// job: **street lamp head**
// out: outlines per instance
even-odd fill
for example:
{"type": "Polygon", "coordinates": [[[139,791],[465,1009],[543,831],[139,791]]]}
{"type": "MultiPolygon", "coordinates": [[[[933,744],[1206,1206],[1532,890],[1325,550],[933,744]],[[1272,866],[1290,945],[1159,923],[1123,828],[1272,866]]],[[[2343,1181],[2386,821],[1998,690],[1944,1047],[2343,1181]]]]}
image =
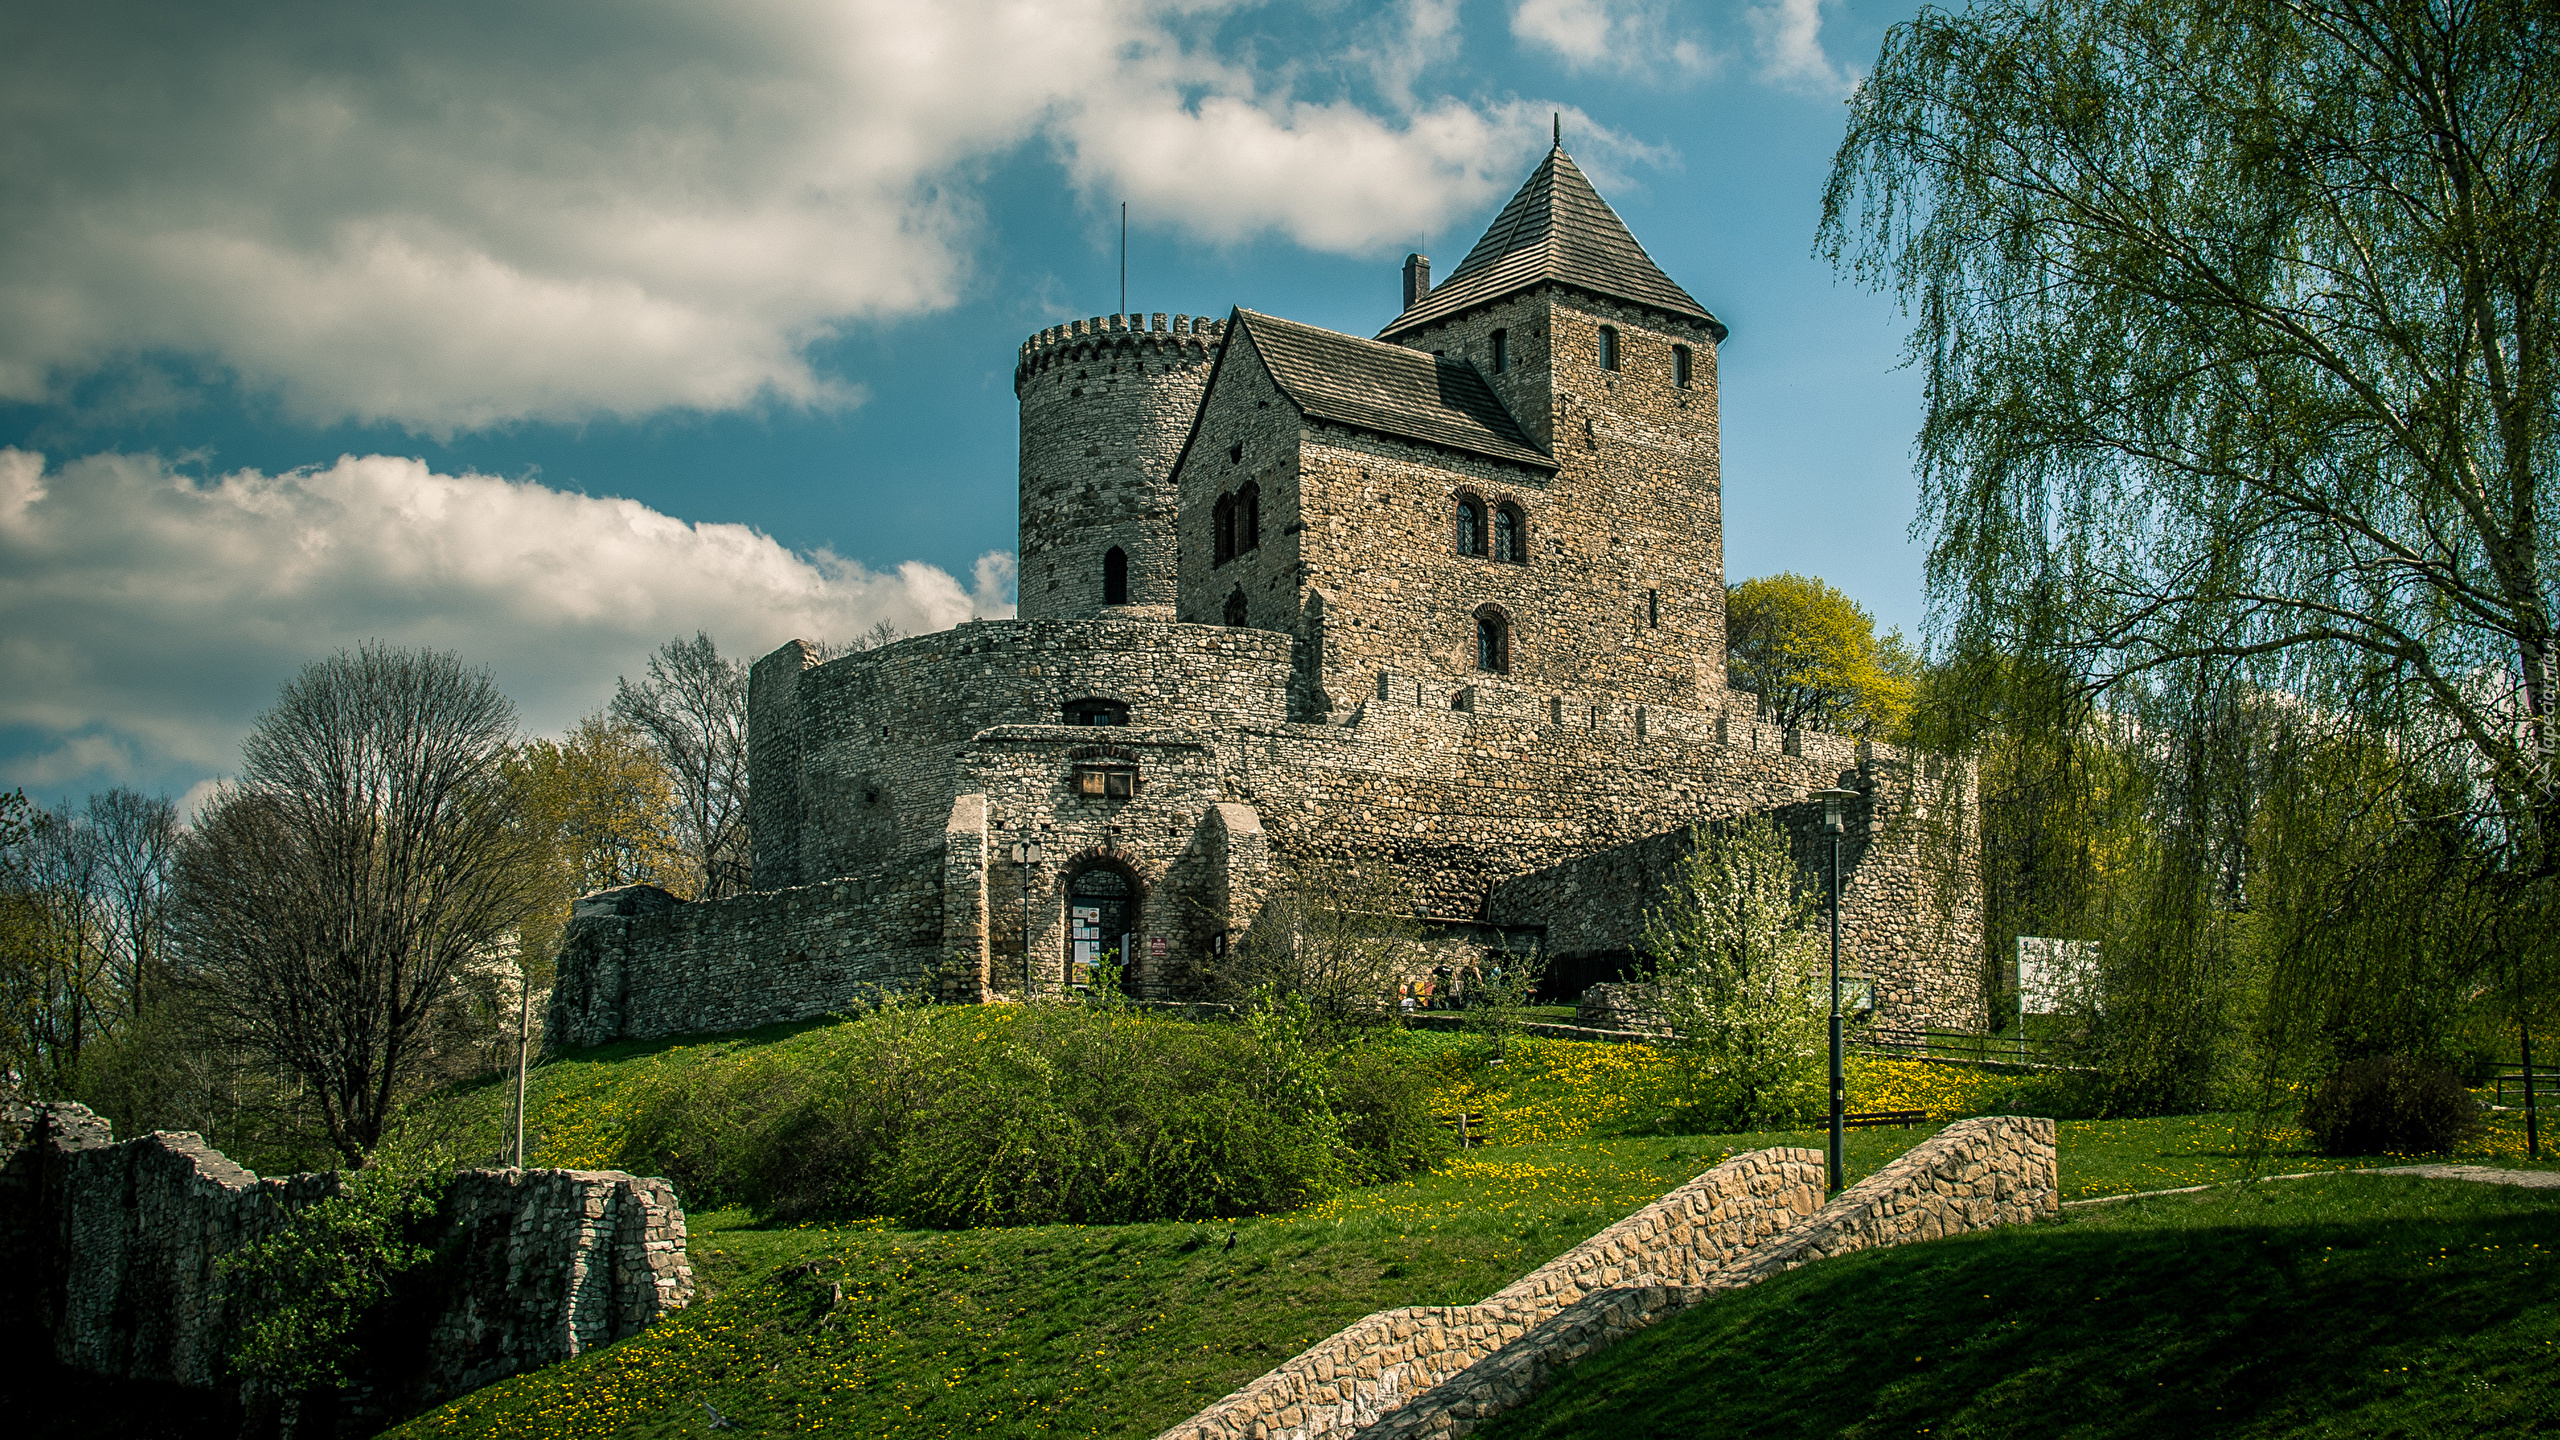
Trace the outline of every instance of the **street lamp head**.
{"type": "Polygon", "coordinates": [[[1037,864],[1043,859],[1041,842],[1035,837],[1025,841],[1016,841],[1012,848],[1014,861],[1017,865],[1030,864],[1037,864]]]}
{"type": "Polygon", "coordinates": [[[1840,835],[1843,829],[1842,817],[1844,804],[1863,797],[1856,789],[1836,787],[1810,792],[1807,798],[1821,801],[1824,807],[1822,833],[1826,835],[1840,835]]]}

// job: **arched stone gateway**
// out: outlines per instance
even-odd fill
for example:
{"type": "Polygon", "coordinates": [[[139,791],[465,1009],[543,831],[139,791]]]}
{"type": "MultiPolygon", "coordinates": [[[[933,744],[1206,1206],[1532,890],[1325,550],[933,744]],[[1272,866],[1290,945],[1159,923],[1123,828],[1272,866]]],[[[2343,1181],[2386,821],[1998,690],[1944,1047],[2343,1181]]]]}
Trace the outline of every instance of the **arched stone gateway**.
{"type": "Polygon", "coordinates": [[[1069,988],[1084,989],[1106,982],[1115,973],[1125,982],[1137,944],[1142,888],[1124,866],[1105,860],[1090,861],[1071,875],[1066,884],[1067,928],[1063,975],[1069,988]]]}

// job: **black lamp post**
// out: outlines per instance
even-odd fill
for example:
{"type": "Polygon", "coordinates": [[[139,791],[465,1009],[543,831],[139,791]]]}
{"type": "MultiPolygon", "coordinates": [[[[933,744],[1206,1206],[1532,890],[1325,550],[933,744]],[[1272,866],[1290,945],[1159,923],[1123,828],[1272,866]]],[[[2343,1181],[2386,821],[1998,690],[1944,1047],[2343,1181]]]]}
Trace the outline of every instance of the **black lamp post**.
{"type": "Polygon", "coordinates": [[[1025,996],[1032,995],[1034,988],[1031,954],[1032,935],[1029,920],[1029,904],[1032,870],[1043,858],[1041,842],[1034,836],[1024,840],[1017,840],[1012,847],[1012,857],[1020,874],[1022,923],[1022,964],[1025,996]]]}
{"type": "Polygon", "coordinates": [[[1860,797],[1857,790],[1836,787],[1814,792],[1808,797],[1823,802],[1822,834],[1829,840],[1829,871],[1830,991],[1828,1029],[1829,1118],[1827,1156],[1827,1187],[1835,1192],[1842,1187],[1845,1162],[1844,1128],[1845,1088],[1840,978],[1840,854],[1843,804],[1860,797]]]}

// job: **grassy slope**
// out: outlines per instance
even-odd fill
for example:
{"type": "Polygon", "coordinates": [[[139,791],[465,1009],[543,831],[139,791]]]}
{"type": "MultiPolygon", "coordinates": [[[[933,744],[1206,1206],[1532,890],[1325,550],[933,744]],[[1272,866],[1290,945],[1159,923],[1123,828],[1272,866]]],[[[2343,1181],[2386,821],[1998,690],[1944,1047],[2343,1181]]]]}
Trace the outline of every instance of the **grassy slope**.
{"type": "Polygon", "coordinates": [[[1486,1431],[1486,1440],[1562,1440],[1567,1437],[1900,1435],[2134,1437],[2170,1435],[2523,1435],[2560,1430],[2560,1208],[2547,1193],[2454,1182],[2355,1176],[2275,1183],[2076,1210],[2046,1224],[1824,1262],[1702,1306],[1580,1365],[1548,1395],[1486,1431]]]}
{"type": "MultiPolygon", "coordinates": [[[[705,1401],[742,1422],[741,1433],[1148,1436],[1351,1320],[1381,1307],[1474,1301],[1731,1152],[1777,1144],[1819,1144],[1811,1133],[1708,1137],[1637,1136],[1659,1108],[1660,1064],[1642,1047],[1527,1042],[1504,1067],[1486,1066],[1462,1037],[1410,1035],[1404,1041],[1445,1067],[1448,1107],[1490,1112],[1503,1145],[1471,1152],[1412,1182],[1356,1192],[1292,1214],[1234,1223],[1031,1228],[946,1234],[860,1226],[768,1230],[735,1211],[694,1216],[693,1252],[706,1294],[694,1308],[611,1350],[491,1387],[411,1423],[405,1435],[649,1436],[703,1433],[705,1401]]],[[[2250,1169],[2237,1116],[2134,1122],[2066,1122],[2062,1131],[2065,1194],[2108,1194],[2239,1177],[2250,1169]]],[[[552,1067],[536,1082],[536,1157],[549,1163],[614,1164],[612,1112],[623,1087],[652,1067],[709,1063],[748,1045],[793,1043],[788,1030],[694,1045],[617,1048],[552,1067]]],[[[1861,1061],[1852,1066],[1853,1101],[1862,1108],[1928,1107],[1941,1114],[2022,1107],[2014,1078],[1953,1067],[1861,1061]]],[[[1931,1131],[1853,1132],[1851,1174],[1865,1174],[1931,1131]]],[[[2307,1156],[2296,1137],[2281,1137],[2261,1171],[2345,1164],[2307,1156]]],[[[447,1117],[474,1133],[492,1133],[486,1111],[447,1117]]],[[[2508,1140],[2495,1136],[2483,1156],[2498,1159],[2508,1140]]]]}

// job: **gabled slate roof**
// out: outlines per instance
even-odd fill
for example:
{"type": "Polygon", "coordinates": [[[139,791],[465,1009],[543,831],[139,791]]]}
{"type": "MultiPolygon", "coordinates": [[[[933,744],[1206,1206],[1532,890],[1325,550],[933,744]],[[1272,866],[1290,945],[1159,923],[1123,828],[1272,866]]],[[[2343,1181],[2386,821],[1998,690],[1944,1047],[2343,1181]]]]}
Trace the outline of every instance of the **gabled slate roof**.
{"type": "Polygon", "coordinates": [[[1552,281],[1653,307],[1703,323],[1722,341],[1727,329],[1664,273],[1558,144],[1518,190],[1467,256],[1444,280],[1379,333],[1381,340],[1542,282],[1552,281]]]}
{"type": "Polygon", "coordinates": [[[1528,438],[1471,364],[1447,360],[1429,353],[1238,309],[1233,324],[1242,326],[1277,384],[1304,415],[1550,471],[1558,465],[1528,438]]]}

